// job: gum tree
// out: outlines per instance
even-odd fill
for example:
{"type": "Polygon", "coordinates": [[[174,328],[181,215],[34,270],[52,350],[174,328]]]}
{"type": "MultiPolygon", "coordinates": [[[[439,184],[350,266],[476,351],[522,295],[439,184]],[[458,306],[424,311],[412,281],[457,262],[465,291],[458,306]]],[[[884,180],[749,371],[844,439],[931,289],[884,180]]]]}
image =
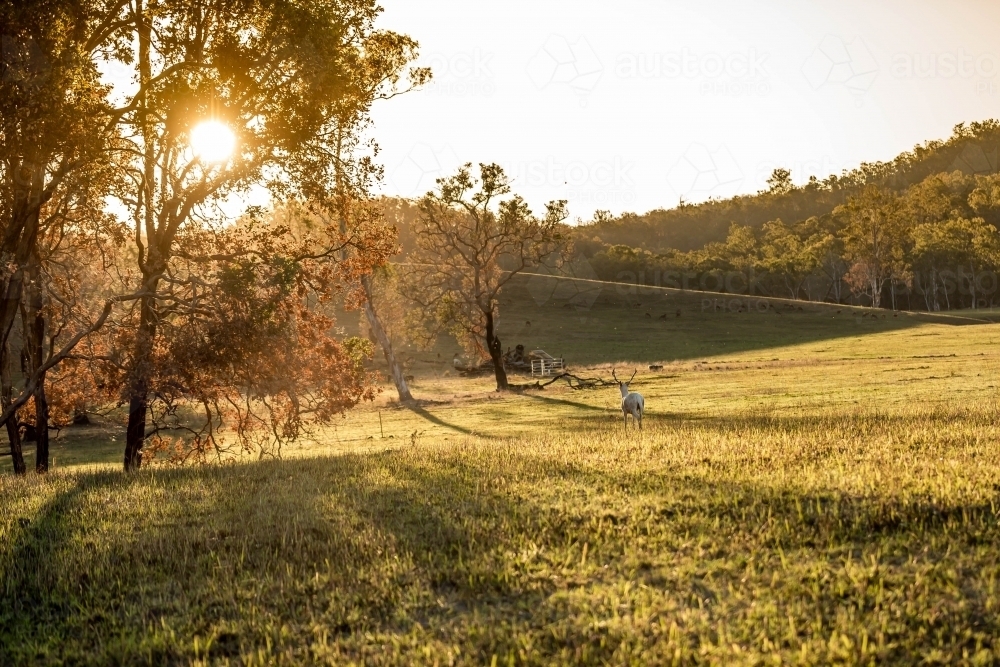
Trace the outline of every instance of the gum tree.
{"type": "Polygon", "coordinates": [[[556,256],[566,247],[563,223],[567,216],[566,201],[554,201],[547,204],[545,217],[535,217],[523,199],[512,194],[508,178],[501,167],[495,164],[480,164],[478,179],[471,174],[471,164],[466,164],[453,176],[437,180],[439,190],[427,194],[420,202],[420,216],[415,229],[417,246],[411,278],[413,283],[405,289],[417,304],[425,330],[431,334],[446,329],[491,357],[498,391],[510,389],[502,359],[503,349],[497,330],[500,292],[515,276],[556,256]]]}
{"type": "MultiPolygon", "coordinates": [[[[136,90],[121,120],[135,147],[134,196],[125,201],[132,213],[137,265],[132,280],[146,291],[133,315],[134,334],[128,340],[125,400],[129,406],[124,463],[126,471],[140,467],[156,377],[162,323],[177,313],[197,315],[199,268],[221,264],[252,265],[257,276],[284,275],[257,243],[229,240],[216,250],[211,244],[222,236],[220,204],[258,185],[267,188],[275,200],[301,199],[322,210],[336,210],[338,160],[354,159],[337,153],[335,143],[345,101],[364,109],[371,101],[371,68],[383,68],[383,78],[397,76],[402,65],[414,58],[416,44],[407,37],[373,28],[380,9],[372,0],[299,2],[252,0],[222,3],[210,0],[168,0],[148,4],[135,0],[133,14],[136,50],[134,63],[136,90]],[[204,121],[213,121],[233,134],[234,151],[226,159],[211,160],[192,152],[192,132],[204,121]],[[382,59],[387,43],[392,45],[397,59],[382,59]]],[[[344,230],[331,226],[311,243],[294,248],[278,243],[290,253],[282,259],[296,273],[303,262],[328,262],[315,273],[330,278],[333,264],[346,248],[355,248],[354,265],[384,260],[382,251],[367,252],[372,245],[381,249],[384,232],[370,228],[344,230]]],[[[289,410],[300,405],[291,397],[289,410]]],[[[272,243],[254,236],[265,247],[272,243]]]]}
{"type": "Polygon", "coordinates": [[[846,250],[852,262],[847,278],[852,287],[870,296],[874,308],[880,308],[882,292],[887,282],[900,272],[900,261],[905,234],[900,197],[895,192],[875,186],[867,186],[859,196],[853,197],[835,211],[846,223],[843,234],[846,250]]]}

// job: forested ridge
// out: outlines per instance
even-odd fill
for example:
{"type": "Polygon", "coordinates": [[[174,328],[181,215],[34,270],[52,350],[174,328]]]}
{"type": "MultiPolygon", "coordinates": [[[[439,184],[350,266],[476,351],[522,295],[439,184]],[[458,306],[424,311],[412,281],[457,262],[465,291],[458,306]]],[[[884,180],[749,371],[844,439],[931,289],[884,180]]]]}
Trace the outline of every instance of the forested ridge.
{"type": "MultiPolygon", "coordinates": [[[[790,171],[776,168],[768,182],[768,188],[756,194],[619,216],[598,210],[593,219],[569,229],[575,259],[558,269],[571,275],[613,281],[916,310],[944,310],[993,306],[998,290],[997,271],[1000,266],[1000,176],[998,170],[1000,123],[996,119],[958,125],[949,139],[929,141],[886,162],[865,163],[853,170],[795,186],[790,171]]],[[[403,257],[413,248],[412,222],[418,214],[415,205],[402,199],[383,200],[389,218],[399,227],[403,257]]]]}

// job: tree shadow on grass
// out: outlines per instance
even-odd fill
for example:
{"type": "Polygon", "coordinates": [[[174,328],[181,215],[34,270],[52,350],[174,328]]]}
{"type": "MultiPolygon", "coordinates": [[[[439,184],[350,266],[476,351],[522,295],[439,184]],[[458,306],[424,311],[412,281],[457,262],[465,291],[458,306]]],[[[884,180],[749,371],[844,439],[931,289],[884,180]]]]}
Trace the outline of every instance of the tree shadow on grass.
{"type": "Polygon", "coordinates": [[[524,393],[523,396],[532,400],[552,405],[561,406],[565,406],[588,411],[593,412],[607,413],[606,408],[564,399],[538,395],[534,393],[524,393]]]}
{"type": "Polygon", "coordinates": [[[55,656],[55,648],[67,635],[86,627],[89,615],[66,593],[68,589],[83,587],[90,577],[90,572],[61,570],[54,564],[58,553],[68,547],[74,532],[80,530],[75,521],[79,515],[82,497],[88,492],[114,486],[122,476],[106,473],[80,475],[76,484],[58,492],[33,515],[18,517],[20,530],[6,548],[0,548],[4,563],[0,567],[0,644],[0,664],[39,663],[61,661],[65,656],[55,656]]]}
{"type": "MultiPolygon", "coordinates": [[[[381,486],[361,496],[347,494],[344,506],[393,539],[400,553],[410,554],[437,605],[427,604],[408,618],[445,635],[463,632],[477,622],[484,627],[507,628],[506,633],[480,632],[474,654],[480,662],[518,647],[517,633],[532,630],[542,655],[554,655],[565,647],[609,639],[599,659],[614,662],[614,630],[598,630],[596,637],[588,620],[559,641],[545,628],[556,624],[569,628],[577,614],[597,622],[602,614],[572,593],[581,587],[631,581],[672,598],[678,612],[707,613],[709,627],[738,621],[722,608],[705,612],[703,603],[723,599],[746,582],[748,547],[765,567],[758,585],[774,586],[767,564],[784,579],[777,604],[798,605],[806,585],[811,586],[810,620],[819,616],[831,627],[843,602],[843,582],[858,575],[850,572],[818,589],[813,583],[817,566],[844,572],[844,559],[867,560],[879,549],[883,576],[901,589],[921,576],[910,555],[922,552],[929,562],[946,557],[950,548],[980,550],[1000,537],[995,502],[941,503],[931,498],[864,497],[839,491],[803,491],[716,480],[685,472],[611,472],[529,455],[507,466],[496,464],[509,459],[502,453],[494,459],[449,458],[428,466],[390,456],[384,460],[397,484],[381,486]],[[535,498],[509,490],[504,481],[511,478],[536,485],[535,498]],[[589,544],[597,571],[586,569],[579,549],[589,544]],[[691,552],[689,538],[712,547],[699,556],[691,552]],[[532,568],[563,575],[559,577],[532,577],[532,568]],[[785,558],[801,561],[801,570],[785,569],[785,558]],[[689,560],[678,570],[677,554],[687,551],[689,560]],[[602,524],[615,526],[616,538],[610,541],[602,524]],[[540,554],[535,561],[520,561],[532,549],[540,554]]],[[[925,602],[929,608],[942,603],[957,632],[949,638],[960,655],[1000,627],[998,615],[989,613],[989,598],[982,577],[968,569],[957,601],[943,588],[925,602]],[[975,638],[960,635],[963,626],[981,629],[975,638]]],[[[901,633],[910,638],[924,637],[934,621],[914,614],[901,633]]],[[[918,642],[895,655],[907,662],[923,650],[918,642]]],[[[746,628],[751,638],[760,629],[750,622],[746,628]]],[[[875,606],[858,611],[875,617],[875,606]]]]}
{"type": "Polygon", "coordinates": [[[496,436],[478,432],[471,429],[448,422],[418,405],[410,404],[405,404],[405,407],[429,422],[467,435],[479,437],[486,439],[497,439],[496,436]]]}
{"type": "MultiPolygon", "coordinates": [[[[863,553],[881,540],[913,553],[930,546],[929,558],[951,546],[991,544],[1000,538],[996,511],[990,502],[943,505],[930,499],[865,498],[834,491],[806,492],[709,479],[687,470],[627,471],[590,468],[534,453],[491,445],[431,459],[425,454],[396,452],[123,475],[115,473],[83,474],[36,513],[3,553],[3,598],[0,602],[0,663],[73,662],[191,661],[193,637],[230,636],[216,643],[216,658],[235,657],[267,646],[276,628],[290,628],[287,642],[300,648],[313,639],[300,628],[323,627],[355,658],[372,657],[387,635],[404,638],[417,628],[442,641],[462,642],[480,662],[517,648],[519,632],[535,632],[536,649],[551,656],[565,646],[593,641],[593,624],[572,625],[573,613],[598,620],[605,612],[569,595],[575,585],[635,581],[672,600],[676,610],[703,613],[716,624],[727,612],[701,608],[708,597],[725,598],[727,583],[739,588],[747,548],[818,560],[836,569],[845,554],[863,553]],[[701,571],[715,563],[716,581],[674,567],[690,548],[687,534],[713,547],[690,562],[701,571]],[[587,569],[571,545],[591,544],[596,571],[587,569]],[[545,627],[558,622],[569,635],[558,640],[545,627]],[[106,512],[99,506],[105,496],[118,499],[106,512]],[[937,540],[944,526],[949,530],[947,544],[937,540]],[[103,521],[120,522],[120,530],[109,529],[103,521]]],[[[979,628],[1000,630],[997,619],[984,611],[985,590],[962,586],[966,606],[955,612],[955,622],[979,615],[979,628]]],[[[820,612],[838,607],[841,593],[831,584],[829,589],[810,589],[820,612]]],[[[613,662],[614,640],[596,654],[613,662]]],[[[922,621],[912,616],[914,634],[922,621]]]]}
{"type": "MultiPolygon", "coordinates": [[[[263,601],[259,616],[274,629],[315,616],[316,581],[334,596],[318,619],[338,636],[410,625],[441,611],[440,597],[474,600],[502,585],[479,555],[496,548],[504,534],[492,520],[511,515],[510,501],[450,469],[435,470],[400,463],[393,454],[160,471],[133,476],[111,473],[77,475],[76,483],[41,507],[1,553],[4,596],[0,603],[0,664],[86,662],[100,646],[104,658],[127,662],[152,655],[155,662],[189,661],[192,636],[200,635],[203,643],[223,627],[240,627],[247,612],[238,601],[254,595],[263,601]],[[139,497],[136,507],[102,518],[96,497],[139,497]],[[161,499],[146,498],[146,484],[158,488],[161,499]],[[417,604],[400,609],[400,595],[417,604]],[[115,530],[98,524],[121,519],[115,530]]],[[[237,651],[266,645],[266,636],[235,630],[237,651]]]]}

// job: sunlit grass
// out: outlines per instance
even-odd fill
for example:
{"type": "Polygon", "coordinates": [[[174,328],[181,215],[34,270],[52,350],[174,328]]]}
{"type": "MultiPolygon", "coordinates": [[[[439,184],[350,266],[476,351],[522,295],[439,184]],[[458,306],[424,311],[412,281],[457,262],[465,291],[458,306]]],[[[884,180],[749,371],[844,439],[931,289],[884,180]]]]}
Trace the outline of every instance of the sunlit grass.
{"type": "MultiPolygon", "coordinates": [[[[609,375],[609,360],[640,367],[636,387],[647,397],[646,431],[623,433],[616,389],[573,391],[561,386],[502,397],[492,392],[491,378],[459,378],[436,351],[411,354],[417,410],[395,405],[390,391],[274,460],[120,474],[116,430],[107,424],[61,433],[54,475],[0,480],[0,664],[520,664],[828,664],[993,664],[1000,660],[997,578],[1000,574],[1000,364],[993,325],[956,327],[927,321],[807,323],[823,315],[796,311],[804,329],[783,333],[767,348],[768,330],[745,328],[754,339],[718,338],[704,355],[672,354],[668,336],[658,355],[665,368],[650,372],[641,358],[618,357],[615,342],[586,339],[569,361],[583,375],[609,375]],[[79,466],[104,461],[107,470],[79,466]]],[[[531,318],[539,347],[560,319],[531,318]]],[[[707,313],[685,336],[715,326],[707,313]]],[[[591,326],[614,328],[611,309],[591,326]]]]}
{"type": "Polygon", "coordinates": [[[993,639],[1000,631],[996,580],[1000,570],[998,508],[1000,409],[983,403],[964,409],[917,405],[881,410],[866,407],[784,416],[763,409],[720,418],[661,420],[641,434],[626,435],[611,421],[571,432],[549,431],[510,440],[463,437],[450,442],[417,440],[386,452],[141,473],[70,473],[1,482],[3,601],[0,605],[3,650],[9,662],[235,660],[253,664],[360,661],[371,662],[509,663],[704,660],[753,664],[760,662],[995,661],[993,639]]]}

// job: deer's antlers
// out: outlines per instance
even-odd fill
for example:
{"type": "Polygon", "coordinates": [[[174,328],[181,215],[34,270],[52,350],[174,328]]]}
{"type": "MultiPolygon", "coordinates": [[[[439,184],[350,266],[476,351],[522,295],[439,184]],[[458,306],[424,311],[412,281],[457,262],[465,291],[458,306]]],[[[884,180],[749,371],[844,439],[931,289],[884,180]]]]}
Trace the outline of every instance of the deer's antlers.
{"type": "Polygon", "coordinates": [[[637,368],[633,373],[631,377],[630,377],[628,381],[624,382],[617,378],[616,374],[616,370],[613,366],[612,373],[613,379],[620,384],[629,385],[634,378],[637,372],[637,368]]]}

